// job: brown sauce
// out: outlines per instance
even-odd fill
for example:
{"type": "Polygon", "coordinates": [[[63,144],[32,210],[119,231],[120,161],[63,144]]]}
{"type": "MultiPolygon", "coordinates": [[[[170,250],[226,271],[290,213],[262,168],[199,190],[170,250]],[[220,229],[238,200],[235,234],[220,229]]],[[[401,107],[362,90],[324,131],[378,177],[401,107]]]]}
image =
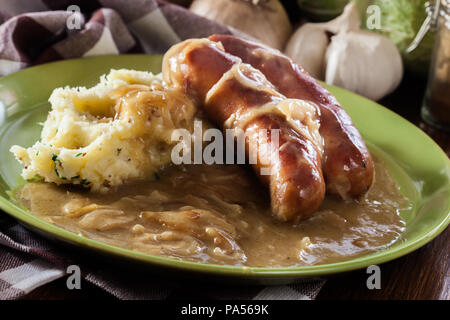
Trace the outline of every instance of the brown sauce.
{"type": "Polygon", "coordinates": [[[404,230],[405,225],[398,212],[409,205],[381,161],[376,159],[376,182],[363,200],[347,202],[327,196],[319,211],[311,218],[296,225],[277,221],[270,214],[269,195],[253,177],[252,173],[243,167],[232,165],[203,165],[171,166],[163,170],[156,181],[143,181],[131,183],[107,194],[98,194],[70,187],[60,187],[47,183],[29,182],[15,195],[34,215],[48,222],[88,238],[124,248],[150,254],[191,261],[219,264],[273,267],[299,266],[329,263],[346,260],[384,249],[393,244],[404,230]]]}

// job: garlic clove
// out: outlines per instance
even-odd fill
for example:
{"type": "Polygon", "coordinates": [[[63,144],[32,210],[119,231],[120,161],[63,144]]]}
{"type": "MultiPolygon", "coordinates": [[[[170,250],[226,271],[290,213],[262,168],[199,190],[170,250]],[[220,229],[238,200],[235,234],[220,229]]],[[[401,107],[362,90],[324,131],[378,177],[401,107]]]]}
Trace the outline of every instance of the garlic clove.
{"type": "Polygon", "coordinates": [[[401,81],[403,74],[403,67],[400,55],[392,41],[381,35],[360,29],[360,21],[358,8],[356,3],[352,2],[346,6],[342,15],[333,20],[326,23],[308,23],[300,27],[290,38],[286,47],[285,53],[298,63],[314,77],[363,95],[373,100],[377,100],[393,91],[401,81]],[[328,37],[332,34],[331,41],[328,37]]]}
{"type": "Polygon", "coordinates": [[[324,78],[324,69],[325,55],[329,41],[328,36],[325,30],[321,24],[307,23],[296,31],[287,44],[285,53],[314,77],[323,80],[324,78]]]}
{"type": "Polygon", "coordinates": [[[391,92],[397,87],[401,80],[403,75],[403,67],[400,55],[394,44],[386,37],[367,31],[360,30],[340,33],[332,37],[325,56],[325,79],[326,83],[336,85],[355,92],[373,100],[378,100],[391,92]]]}
{"type": "Polygon", "coordinates": [[[335,34],[352,30],[359,30],[360,24],[359,12],[356,3],[351,2],[346,6],[342,15],[326,23],[307,23],[301,26],[290,38],[285,49],[285,53],[300,65],[314,77],[321,80],[325,80],[325,72],[324,67],[326,50],[329,43],[329,36],[327,33],[335,34]]]}
{"type": "Polygon", "coordinates": [[[346,5],[342,14],[334,19],[328,22],[323,24],[327,31],[332,32],[330,33],[336,34],[340,32],[352,31],[356,31],[360,29],[361,23],[359,13],[358,6],[356,2],[351,2],[347,5],[346,5]]]}

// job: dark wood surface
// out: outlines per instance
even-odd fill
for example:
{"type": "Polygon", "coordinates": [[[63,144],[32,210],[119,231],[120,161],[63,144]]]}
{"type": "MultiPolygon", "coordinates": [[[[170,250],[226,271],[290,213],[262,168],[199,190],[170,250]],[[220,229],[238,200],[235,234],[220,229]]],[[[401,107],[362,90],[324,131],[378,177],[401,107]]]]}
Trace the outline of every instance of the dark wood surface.
{"type": "MultiPolygon", "coordinates": [[[[450,274],[449,269],[450,231],[448,227],[443,233],[425,246],[406,256],[381,265],[381,289],[368,290],[366,285],[366,281],[368,276],[364,270],[342,274],[329,278],[316,299],[427,299],[445,299],[450,300],[450,274]]],[[[432,137],[449,156],[450,154],[450,135],[444,132],[432,129],[420,121],[420,111],[425,85],[424,81],[407,75],[395,92],[380,102],[418,126],[432,137]]],[[[25,299],[114,299],[110,295],[91,284],[83,282],[82,290],[75,290],[71,291],[66,288],[65,279],[61,279],[37,289],[30,293],[25,299]]]]}

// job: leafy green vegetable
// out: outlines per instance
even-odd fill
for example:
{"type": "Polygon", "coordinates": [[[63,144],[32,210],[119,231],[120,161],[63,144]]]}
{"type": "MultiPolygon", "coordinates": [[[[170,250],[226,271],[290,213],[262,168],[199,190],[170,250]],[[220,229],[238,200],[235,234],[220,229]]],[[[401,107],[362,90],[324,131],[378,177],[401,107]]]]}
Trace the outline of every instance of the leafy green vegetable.
{"type": "Polygon", "coordinates": [[[32,177],[34,178],[32,178],[27,181],[35,182],[43,180],[43,179],[40,175],[36,174],[32,177]]]}
{"type": "MultiPolygon", "coordinates": [[[[391,39],[398,48],[403,58],[406,69],[414,73],[421,75],[426,75],[428,71],[430,60],[434,42],[434,35],[429,32],[418,47],[410,54],[406,53],[406,49],[411,43],[415,37],[426,17],[425,4],[426,0],[357,0],[358,4],[367,8],[367,5],[377,5],[381,10],[381,30],[372,30],[382,34],[391,39]]],[[[364,22],[361,27],[366,27],[364,22]]]]}
{"type": "Polygon", "coordinates": [[[82,179],[80,183],[83,185],[89,185],[91,182],[86,179],[82,179]]]}

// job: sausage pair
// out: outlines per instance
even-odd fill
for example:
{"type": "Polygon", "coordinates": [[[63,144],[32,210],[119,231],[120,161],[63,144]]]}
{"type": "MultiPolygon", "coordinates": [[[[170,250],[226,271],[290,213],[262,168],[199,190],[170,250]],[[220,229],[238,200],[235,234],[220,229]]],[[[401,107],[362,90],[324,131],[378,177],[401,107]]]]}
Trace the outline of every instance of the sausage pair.
{"type": "MultiPolygon", "coordinates": [[[[178,87],[189,95],[201,105],[208,118],[223,128],[241,128],[245,133],[246,149],[247,153],[256,148],[259,157],[253,168],[264,184],[268,185],[271,195],[272,212],[281,221],[298,221],[308,217],[317,210],[324,198],[326,186],[322,168],[325,172],[329,191],[340,194],[344,197],[360,195],[368,189],[372,181],[353,183],[352,169],[363,167],[364,174],[371,171],[373,177],[373,165],[368,152],[358,132],[353,126],[349,118],[332,97],[299,67],[277,52],[261,46],[232,37],[214,36],[209,39],[191,39],[172,47],[165,55],[163,65],[163,73],[165,81],[172,86],[178,87]],[[261,174],[263,168],[270,169],[271,175],[261,174]],[[277,139],[273,139],[272,132],[277,131],[277,139]],[[342,153],[352,154],[347,159],[342,153]],[[355,150],[360,152],[358,156],[354,156],[355,150]],[[335,148],[342,149],[338,153],[335,148]]],[[[358,176],[365,176],[357,171],[358,176]]]]}
{"type": "Polygon", "coordinates": [[[360,134],[353,124],[350,117],[342,108],[334,97],[302,68],[280,52],[257,43],[226,35],[213,35],[208,39],[221,43],[225,51],[239,57],[246,63],[261,71],[273,85],[277,88],[279,92],[290,98],[301,99],[313,102],[320,107],[320,133],[324,140],[323,168],[328,192],[338,195],[345,199],[358,197],[366,193],[372,184],[374,175],[374,166],[369,152],[360,134]]]}

